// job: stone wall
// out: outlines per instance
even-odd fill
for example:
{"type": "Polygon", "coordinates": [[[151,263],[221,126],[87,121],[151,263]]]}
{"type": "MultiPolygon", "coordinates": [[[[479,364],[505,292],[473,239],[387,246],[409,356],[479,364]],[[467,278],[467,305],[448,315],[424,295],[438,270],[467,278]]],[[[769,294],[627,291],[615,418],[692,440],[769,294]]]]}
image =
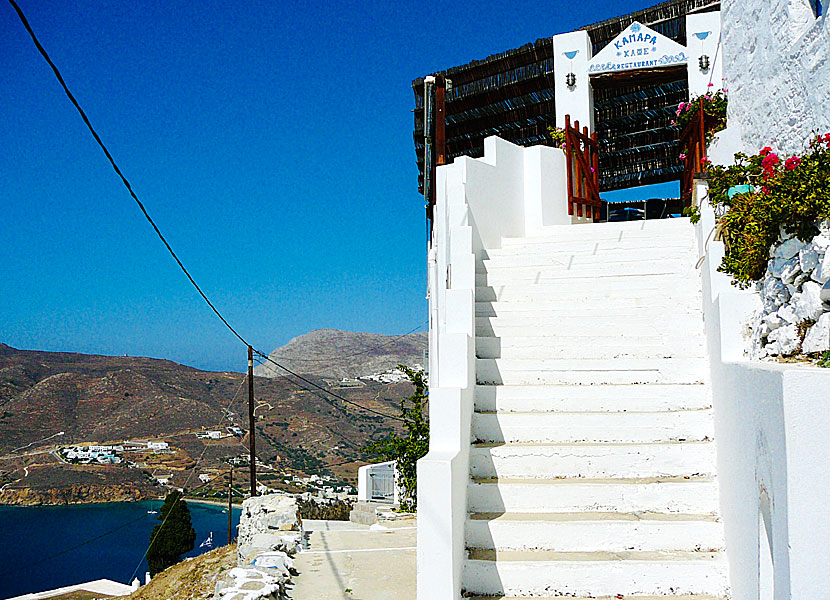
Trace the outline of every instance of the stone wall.
{"type": "Polygon", "coordinates": [[[816,19],[807,0],[722,0],[722,20],[725,86],[730,96],[728,117],[730,125],[741,124],[745,151],[756,152],[768,144],[780,153],[796,153],[803,150],[813,133],[830,131],[830,39],[830,29],[826,16],[816,19]]]}
{"type": "Polygon", "coordinates": [[[816,354],[830,350],[830,307],[824,306],[820,298],[821,288],[830,278],[830,224],[824,221],[821,225],[821,233],[809,242],[803,242],[794,237],[782,241],[774,248],[764,280],[759,283],[762,307],[751,321],[752,333],[749,351],[750,358],[756,359],[771,356],[791,356],[797,354],[816,354]]]}
{"type": "Polygon", "coordinates": [[[233,569],[216,585],[214,600],[279,600],[287,597],[285,585],[295,573],[292,559],[301,546],[303,533],[295,498],[277,493],[246,499],[243,503],[237,542],[237,567],[233,569]]]}

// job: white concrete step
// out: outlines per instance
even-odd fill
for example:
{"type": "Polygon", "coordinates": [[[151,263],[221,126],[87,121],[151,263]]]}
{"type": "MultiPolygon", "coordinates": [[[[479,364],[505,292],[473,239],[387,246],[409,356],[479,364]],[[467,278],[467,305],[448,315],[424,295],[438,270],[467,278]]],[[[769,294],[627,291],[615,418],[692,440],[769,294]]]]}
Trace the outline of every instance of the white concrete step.
{"type": "Polygon", "coordinates": [[[526,512],[539,513],[566,512],[648,512],[717,515],[717,485],[713,477],[703,476],[690,478],[628,479],[561,479],[557,480],[527,479],[471,480],[468,485],[468,511],[476,513],[526,512]]]}
{"type": "Polygon", "coordinates": [[[588,341],[584,336],[555,337],[555,345],[540,343],[543,338],[533,337],[514,338],[476,337],[476,358],[531,359],[573,359],[594,358],[601,359],[628,358],[704,358],[706,354],[702,335],[685,337],[667,336],[643,336],[634,339],[623,336],[595,336],[588,341]]]}
{"type": "Polygon", "coordinates": [[[669,315],[694,315],[701,319],[701,311],[700,306],[693,302],[678,301],[678,303],[666,302],[655,303],[650,306],[620,306],[605,304],[604,306],[596,303],[594,307],[573,305],[568,306],[558,305],[542,305],[536,306],[536,303],[498,303],[476,302],[476,316],[492,318],[504,317],[505,319],[520,318],[534,318],[538,321],[553,321],[585,315],[599,321],[609,318],[624,316],[628,318],[651,318],[660,320],[669,315]]]}
{"type": "Polygon", "coordinates": [[[556,266],[570,270],[599,267],[604,265],[617,266],[637,264],[660,265],[668,268],[678,265],[693,267],[697,261],[696,253],[685,245],[681,247],[663,248],[622,249],[614,251],[577,252],[571,249],[552,249],[545,247],[537,247],[529,252],[525,249],[480,260],[476,262],[476,271],[483,272],[514,267],[547,267],[556,266]]]}
{"type": "Polygon", "coordinates": [[[561,293],[558,289],[553,295],[540,294],[534,299],[498,301],[494,300],[477,300],[475,304],[476,316],[494,316],[505,314],[542,311],[549,312],[569,311],[572,316],[577,308],[580,313],[599,314],[618,314],[633,311],[654,310],[686,313],[691,312],[701,313],[700,299],[697,294],[688,293],[667,295],[659,294],[641,295],[635,298],[615,298],[612,304],[607,298],[589,294],[574,296],[561,293]]]}
{"type": "Polygon", "coordinates": [[[498,553],[498,561],[493,551],[476,551],[465,561],[462,577],[462,588],[469,594],[511,595],[520,596],[551,596],[626,597],[649,594],[668,596],[683,594],[703,594],[722,597],[728,594],[726,557],[723,553],[683,552],[565,553],[553,553],[545,551],[506,551],[498,553]]]}
{"type": "Polygon", "coordinates": [[[620,411],[654,411],[711,408],[708,388],[704,385],[681,385],[667,384],[586,386],[559,384],[555,385],[501,385],[497,386],[477,385],[475,392],[475,406],[477,411],[488,412],[580,411],[587,412],[620,411]]]}
{"type": "Polygon", "coordinates": [[[694,239],[694,228],[686,219],[685,223],[675,220],[654,220],[650,221],[597,223],[591,224],[588,228],[569,226],[545,226],[540,233],[532,236],[513,238],[507,237],[502,239],[501,248],[514,245],[525,245],[581,241],[587,240],[600,241],[610,240],[625,241],[640,239],[694,239]]]}
{"type": "MultiPolygon", "coordinates": [[[[486,273],[477,273],[477,276],[483,275],[487,276],[481,283],[487,282],[491,285],[506,284],[523,281],[536,281],[575,276],[601,277],[606,276],[648,276],[656,274],[671,275],[684,278],[696,276],[694,261],[683,262],[673,261],[659,261],[655,263],[642,261],[615,262],[600,262],[596,264],[552,264],[540,265],[508,264],[488,266],[486,273]]],[[[481,281],[477,277],[476,284],[481,281]]]]}
{"type": "Polygon", "coordinates": [[[698,275],[692,270],[679,271],[675,269],[649,268],[627,273],[615,272],[594,272],[590,269],[569,271],[565,270],[546,272],[538,269],[513,277],[507,268],[503,273],[489,277],[487,273],[475,273],[475,286],[488,287],[496,287],[504,285],[526,286],[540,283],[549,286],[557,285],[577,290],[582,286],[602,293],[609,298],[616,297],[608,293],[615,288],[637,286],[639,282],[662,283],[666,287],[671,285],[670,280],[684,282],[688,285],[698,275]]]}
{"type": "Polygon", "coordinates": [[[701,292],[699,278],[681,278],[671,275],[622,276],[612,277],[582,277],[564,278],[537,282],[524,280],[510,285],[503,284],[488,286],[484,274],[477,274],[476,301],[523,302],[556,301],[579,303],[584,300],[599,304],[603,303],[610,305],[630,299],[646,299],[651,302],[656,298],[686,297],[700,299],[701,292]]]}
{"type": "MultiPolygon", "coordinates": [[[[692,595],[686,594],[673,594],[671,595],[646,595],[626,596],[624,600],[730,600],[727,597],[696,594],[692,595]]],[[[570,595],[567,600],[618,600],[618,596],[607,596],[600,598],[593,596],[582,596],[570,595]]],[[[490,595],[467,595],[464,600],[495,600],[494,596],[490,595]]],[[[497,600],[527,600],[527,597],[497,595],[497,600]]],[[[536,600],[562,600],[562,596],[532,596],[536,600]]]]}
{"type": "Polygon", "coordinates": [[[478,384],[557,384],[561,383],[587,385],[606,384],[665,383],[690,384],[704,382],[708,374],[708,362],[704,359],[625,358],[617,359],[494,359],[478,358],[476,362],[476,380],[478,384]]]}
{"type": "Polygon", "coordinates": [[[722,523],[710,515],[688,515],[593,513],[563,513],[547,514],[525,513],[506,513],[501,515],[473,514],[467,519],[465,533],[467,547],[471,549],[494,550],[546,550],[558,552],[592,552],[663,551],[711,552],[724,550],[722,523]]]}
{"type": "Polygon", "coordinates": [[[470,450],[470,475],[475,479],[502,478],[541,478],[545,479],[568,478],[647,478],[652,477],[715,475],[715,455],[714,444],[710,442],[658,442],[654,443],[584,443],[580,444],[562,443],[555,444],[517,443],[490,445],[483,443],[473,445],[470,450]]]}
{"type": "Polygon", "coordinates": [[[713,421],[710,409],[691,411],[653,412],[600,412],[492,413],[474,413],[472,417],[472,434],[475,442],[496,443],[572,443],[576,442],[595,443],[611,442],[616,443],[646,443],[676,441],[704,441],[713,437],[713,421]]]}
{"type": "MultiPolygon", "coordinates": [[[[476,336],[507,338],[534,337],[538,338],[581,337],[592,338],[598,336],[636,337],[645,335],[678,336],[690,335],[701,336],[703,331],[703,319],[698,315],[665,315],[661,317],[615,315],[601,319],[594,319],[589,313],[568,318],[562,318],[555,321],[536,319],[532,316],[475,317],[476,336]]],[[[539,342],[554,346],[556,339],[550,339],[539,342]]]]}
{"type": "Polygon", "coordinates": [[[544,243],[533,243],[523,244],[511,243],[500,248],[483,250],[480,259],[485,260],[504,260],[514,258],[522,260],[543,256],[559,259],[570,256],[590,257],[629,258],[637,257],[643,260],[650,260],[657,256],[676,257],[688,257],[697,254],[697,247],[694,240],[665,236],[659,239],[647,238],[620,241],[613,239],[598,240],[584,239],[544,243]]]}

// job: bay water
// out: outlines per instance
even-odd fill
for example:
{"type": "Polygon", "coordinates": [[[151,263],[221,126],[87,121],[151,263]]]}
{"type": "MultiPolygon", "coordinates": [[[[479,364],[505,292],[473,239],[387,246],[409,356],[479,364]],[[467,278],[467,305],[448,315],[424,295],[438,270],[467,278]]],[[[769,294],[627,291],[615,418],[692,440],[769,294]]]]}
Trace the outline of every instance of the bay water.
{"type": "MultiPolygon", "coordinates": [[[[7,598],[104,578],[128,584],[134,572],[143,584],[147,561],[142,558],[148,546],[152,528],[160,522],[150,511],[159,511],[161,500],[126,503],[115,503],[46,507],[16,507],[0,506],[0,598],[7,598]]],[[[195,549],[184,556],[195,556],[227,543],[227,508],[221,506],[188,501],[193,526],[196,531],[195,549]],[[200,546],[212,533],[213,547],[200,546]]],[[[233,536],[239,521],[240,509],[236,506],[232,512],[233,536]]]]}

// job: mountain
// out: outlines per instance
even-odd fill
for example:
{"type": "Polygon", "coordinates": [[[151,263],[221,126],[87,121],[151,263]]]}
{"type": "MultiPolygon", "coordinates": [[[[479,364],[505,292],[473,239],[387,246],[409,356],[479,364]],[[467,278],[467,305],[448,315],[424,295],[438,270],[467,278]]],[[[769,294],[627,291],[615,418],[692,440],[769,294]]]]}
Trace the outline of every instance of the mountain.
{"type": "MultiPolygon", "coordinates": [[[[102,486],[102,466],[73,466],[63,464],[52,451],[55,446],[88,443],[109,443],[156,438],[168,441],[175,454],[143,457],[148,473],[173,473],[172,484],[182,486],[201,455],[198,472],[227,471],[226,459],[248,453],[247,387],[243,373],[203,371],[166,360],[146,358],[19,350],[0,343],[0,488],[13,497],[30,488],[46,494],[53,488],[87,489],[93,472],[102,486]],[[245,436],[211,440],[199,439],[195,433],[207,430],[222,430],[231,425],[240,426],[245,436]]],[[[356,463],[368,457],[362,450],[369,441],[386,436],[400,425],[394,420],[360,408],[396,417],[400,399],[411,394],[410,382],[384,383],[369,381],[343,388],[301,368],[321,390],[291,377],[255,377],[254,381],[257,425],[257,457],[271,466],[270,473],[288,472],[303,473],[327,472],[352,481],[356,475],[356,463]],[[331,390],[347,402],[323,390],[331,390]]],[[[112,485],[128,467],[108,466],[107,485],[112,485]]],[[[352,338],[349,353],[373,354],[378,347],[359,347],[352,338]]],[[[385,350],[393,365],[408,356],[391,354],[391,344],[385,350]]],[[[370,355],[365,364],[384,366],[388,364],[370,355]]],[[[137,485],[132,474],[123,479],[131,491],[137,485]]]]}
{"type": "MultiPolygon", "coordinates": [[[[269,358],[298,373],[315,375],[328,378],[358,377],[383,372],[402,364],[408,366],[423,365],[428,342],[428,334],[424,332],[398,336],[388,336],[370,333],[349,332],[331,329],[319,329],[293,339],[270,354],[269,358]]],[[[286,373],[269,362],[255,368],[255,375],[263,377],[279,377],[286,373]]]]}

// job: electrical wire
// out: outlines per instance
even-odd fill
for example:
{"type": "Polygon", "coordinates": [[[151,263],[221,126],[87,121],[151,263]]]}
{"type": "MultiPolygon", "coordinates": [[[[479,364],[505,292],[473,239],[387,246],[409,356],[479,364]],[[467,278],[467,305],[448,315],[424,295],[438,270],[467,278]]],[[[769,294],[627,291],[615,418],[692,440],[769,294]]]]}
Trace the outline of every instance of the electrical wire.
{"type": "MultiPolygon", "coordinates": [[[[181,270],[202,298],[218,318],[236,338],[248,347],[253,347],[247,341],[228,321],[215,306],[198,284],[179,258],[152,218],[126,178],[91,123],[85,112],[69,89],[57,67],[51,59],[34,32],[20,7],[15,0],[8,0],[16,12],[20,20],[32,39],[39,52],[49,65],[68,98],[76,109],[84,122],[131,196],[137,204],[140,210],[181,270]]],[[[380,412],[344,398],[312,382],[281,365],[260,351],[255,349],[256,353],[280,368],[290,373],[299,379],[351,405],[386,418],[403,421],[400,418],[380,412]]]]}
{"type": "Polygon", "coordinates": [[[203,299],[222,322],[239,340],[248,345],[244,338],[236,331],[214,305],[197,283],[174,251],[134,191],[131,185],[120,169],[109,151],[92,125],[86,114],[69,89],[57,67],[53,62],[35,34],[21,9],[15,0],[8,0],[17,13],[19,18],[42,56],[50,66],[65,93],[78,112],[97,143],[103,151],[114,170],[121,180],[145,217],[182,271],[203,299]]]}
{"type": "Polygon", "coordinates": [[[428,323],[428,318],[427,320],[403,334],[398,335],[393,337],[385,343],[371,347],[365,350],[348,355],[340,355],[330,358],[306,358],[292,357],[288,355],[279,354],[279,358],[300,362],[316,362],[314,363],[325,362],[331,364],[335,364],[340,361],[362,355],[387,347],[396,341],[413,333],[428,323]]]}
{"type": "MultiPolygon", "coordinates": [[[[183,494],[177,497],[165,516],[156,534],[152,537],[148,546],[128,581],[132,581],[159,535],[177,503],[183,498],[183,494]]],[[[247,378],[247,373],[241,379],[235,393],[222,412],[216,427],[219,428],[226,415],[242,388],[247,378]]],[[[190,471],[186,480],[182,488],[186,490],[190,480],[197,471],[203,457],[209,445],[205,443],[201,452],[190,471]]]]}

